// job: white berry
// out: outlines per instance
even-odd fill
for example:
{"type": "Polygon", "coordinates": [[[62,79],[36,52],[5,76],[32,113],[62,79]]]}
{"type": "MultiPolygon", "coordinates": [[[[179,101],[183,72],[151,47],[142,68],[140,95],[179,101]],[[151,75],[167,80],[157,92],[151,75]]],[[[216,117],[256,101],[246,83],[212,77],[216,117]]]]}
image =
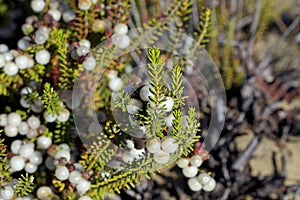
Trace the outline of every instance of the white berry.
{"type": "Polygon", "coordinates": [[[8,123],[9,125],[18,126],[21,122],[22,121],[21,116],[17,113],[13,112],[9,114],[8,117],[8,123]]]}
{"type": "Polygon", "coordinates": [[[24,158],[30,158],[30,157],[34,152],[34,144],[30,143],[26,144],[25,144],[21,146],[19,152],[20,156],[22,156],[24,158]]]}
{"type": "Polygon", "coordinates": [[[0,44],[0,53],[4,53],[8,51],[9,51],[9,49],[7,45],[5,44],[0,44]]]}
{"type": "Polygon", "coordinates": [[[76,49],[76,53],[79,57],[87,55],[89,52],[89,48],[88,48],[85,46],[81,46],[76,49]]]}
{"type": "Polygon", "coordinates": [[[15,58],[15,62],[19,69],[23,69],[27,68],[28,64],[28,60],[29,61],[27,57],[28,56],[22,55],[20,55],[15,58]]]}
{"type": "Polygon", "coordinates": [[[5,58],[1,53],[0,55],[0,68],[2,68],[5,64],[6,60],[5,62],[5,58]]]}
{"type": "Polygon", "coordinates": [[[50,61],[51,56],[48,50],[40,50],[40,51],[36,53],[35,58],[38,63],[42,65],[45,65],[49,63],[50,61]]]}
{"type": "Polygon", "coordinates": [[[26,135],[28,133],[29,127],[27,123],[25,122],[21,122],[18,127],[18,131],[20,135],[26,135]]]}
{"type": "Polygon", "coordinates": [[[185,177],[190,178],[196,176],[198,172],[198,168],[193,166],[188,166],[184,168],[183,169],[182,171],[185,177]]]}
{"type": "Polygon", "coordinates": [[[146,146],[147,150],[151,153],[155,153],[161,150],[161,145],[159,140],[155,138],[154,138],[152,139],[151,139],[146,142],[146,146]]]}
{"type": "Polygon", "coordinates": [[[52,17],[55,21],[59,21],[61,18],[61,12],[59,10],[55,9],[50,9],[48,12],[48,14],[52,16],[52,17]]]}
{"type": "Polygon", "coordinates": [[[14,154],[18,154],[21,146],[22,142],[21,140],[14,140],[11,144],[11,150],[14,154]]]}
{"type": "Polygon", "coordinates": [[[75,19],[76,17],[76,15],[73,11],[69,10],[63,13],[63,20],[67,23],[75,19]]]}
{"type": "Polygon", "coordinates": [[[82,175],[81,172],[80,172],[76,170],[72,171],[69,175],[69,181],[74,184],[78,184],[81,180],[82,179],[82,175]]]}
{"type": "Polygon", "coordinates": [[[34,12],[38,13],[42,11],[43,11],[43,8],[44,10],[46,4],[44,0],[32,0],[31,3],[31,7],[34,12]]]}
{"type": "Polygon", "coordinates": [[[13,76],[17,74],[19,69],[18,69],[17,65],[13,62],[9,62],[5,64],[4,68],[4,72],[9,76],[13,76]]]}
{"type": "Polygon", "coordinates": [[[134,158],[128,151],[125,151],[122,156],[122,160],[127,163],[131,162],[135,159],[134,158]]]}
{"type": "Polygon", "coordinates": [[[24,158],[23,158],[20,156],[15,156],[11,158],[10,161],[10,166],[13,172],[17,171],[21,171],[24,167],[25,166],[25,162],[24,158]]]}
{"type": "Polygon", "coordinates": [[[187,183],[188,183],[189,188],[193,191],[196,192],[196,191],[200,191],[202,189],[202,185],[201,184],[196,177],[192,177],[194,178],[190,178],[187,183]]]}
{"type": "Polygon", "coordinates": [[[9,137],[13,137],[17,136],[18,132],[18,130],[16,126],[11,125],[7,125],[6,127],[5,125],[4,131],[5,135],[9,137]]]}
{"type": "Polygon", "coordinates": [[[160,151],[155,153],[153,159],[154,157],[154,161],[160,164],[166,164],[170,159],[170,154],[163,151],[160,151]]]}
{"type": "Polygon", "coordinates": [[[121,90],[123,86],[123,82],[121,78],[117,77],[110,79],[109,84],[108,83],[109,88],[113,91],[119,91],[121,90]]]}
{"type": "Polygon", "coordinates": [[[81,10],[85,11],[90,9],[92,5],[92,4],[91,0],[79,0],[78,3],[78,8],[81,10]]]}
{"type": "Polygon", "coordinates": [[[56,168],[55,172],[55,176],[60,180],[63,181],[68,179],[69,175],[69,171],[66,166],[61,166],[57,168],[56,168]]]}
{"type": "Polygon", "coordinates": [[[37,165],[29,162],[30,163],[26,163],[25,166],[25,171],[29,173],[31,173],[31,174],[36,172],[38,167],[37,165]]]}
{"type": "Polygon", "coordinates": [[[37,165],[40,165],[43,161],[43,157],[41,152],[39,151],[33,151],[35,152],[31,155],[29,159],[30,163],[37,165]]]}
{"type": "Polygon", "coordinates": [[[128,30],[128,28],[126,24],[121,23],[117,24],[114,28],[115,35],[116,34],[127,34],[128,30]]]}
{"type": "Polygon", "coordinates": [[[52,191],[50,187],[47,186],[43,186],[38,189],[36,194],[37,194],[38,199],[47,199],[52,196],[52,191]]]}
{"type": "Polygon", "coordinates": [[[116,34],[118,35],[114,35],[113,34],[112,39],[113,44],[122,49],[123,49],[127,48],[130,44],[130,37],[124,34],[116,34]]]}
{"type": "Polygon", "coordinates": [[[62,110],[57,117],[57,120],[60,122],[65,122],[69,119],[70,115],[70,113],[68,109],[62,109],[62,110]]]}
{"type": "Polygon", "coordinates": [[[55,121],[57,118],[57,116],[51,113],[48,113],[46,110],[43,115],[45,120],[48,122],[50,122],[50,123],[55,121]]]}
{"type": "Polygon", "coordinates": [[[6,186],[2,189],[1,190],[0,195],[4,200],[8,200],[13,198],[14,194],[14,189],[10,186],[6,186]]]}
{"type": "Polygon", "coordinates": [[[77,190],[79,194],[83,194],[87,192],[90,188],[91,184],[89,181],[82,179],[78,184],[76,187],[77,190]]]}
{"type": "Polygon", "coordinates": [[[177,162],[177,166],[181,168],[184,168],[188,166],[189,162],[190,162],[188,158],[180,158],[177,162]]]}
{"type": "Polygon", "coordinates": [[[191,165],[195,166],[196,167],[200,167],[203,161],[201,156],[197,155],[195,155],[191,157],[190,160],[191,165]]]}
{"type": "Polygon", "coordinates": [[[214,178],[211,177],[209,181],[206,185],[203,186],[203,190],[207,192],[209,192],[215,189],[216,185],[216,180],[215,182],[214,178]]]}
{"type": "Polygon", "coordinates": [[[206,173],[200,173],[198,177],[199,182],[203,185],[209,184],[207,183],[210,181],[211,177],[206,173]]]}
{"type": "Polygon", "coordinates": [[[89,71],[94,69],[96,66],[96,59],[92,56],[88,56],[90,57],[86,58],[84,62],[82,63],[84,68],[89,71]]]}
{"type": "Polygon", "coordinates": [[[27,122],[30,128],[31,127],[33,129],[37,129],[40,125],[41,124],[40,120],[36,117],[34,116],[32,116],[28,118],[27,121],[27,122]]]}
{"type": "Polygon", "coordinates": [[[7,114],[1,114],[0,117],[0,126],[4,127],[5,126],[7,125],[7,114]]]}
{"type": "Polygon", "coordinates": [[[37,145],[42,149],[46,149],[50,147],[52,143],[52,142],[51,138],[44,136],[40,136],[37,141],[37,145]]]}
{"type": "Polygon", "coordinates": [[[149,101],[151,96],[152,98],[153,96],[153,95],[150,91],[150,87],[149,85],[145,85],[140,91],[140,98],[144,101],[149,101]]]}
{"type": "Polygon", "coordinates": [[[70,152],[65,150],[61,150],[57,151],[54,158],[57,159],[59,159],[63,157],[66,158],[68,162],[70,161],[71,157],[70,152]]]}
{"type": "Polygon", "coordinates": [[[91,46],[91,42],[89,40],[85,39],[81,39],[79,42],[80,47],[81,46],[84,46],[88,48],[88,50],[91,46]]]}
{"type": "Polygon", "coordinates": [[[168,137],[164,137],[162,141],[161,146],[163,151],[169,153],[174,153],[176,150],[177,152],[177,150],[179,146],[176,142],[176,140],[174,138],[170,137],[166,136],[168,137]]]}

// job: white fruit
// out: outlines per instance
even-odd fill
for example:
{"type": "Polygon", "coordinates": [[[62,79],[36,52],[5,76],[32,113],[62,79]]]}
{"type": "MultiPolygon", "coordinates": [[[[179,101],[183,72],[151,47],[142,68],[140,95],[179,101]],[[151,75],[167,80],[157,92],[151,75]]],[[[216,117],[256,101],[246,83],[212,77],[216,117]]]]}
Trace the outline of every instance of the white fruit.
{"type": "Polygon", "coordinates": [[[31,155],[29,159],[30,163],[37,165],[40,165],[43,161],[43,157],[41,152],[39,151],[33,151],[35,152],[31,155]]]}
{"type": "Polygon", "coordinates": [[[153,95],[150,91],[150,87],[149,85],[145,85],[140,91],[140,98],[144,101],[148,101],[150,100],[149,97],[153,97],[153,95]]]}
{"type": "Polygon", "coordinates": [[[179,145],[175,142],[177,142],[174,138],[167,136],[168,137],[164,137],[161,144],[162,150],[167,153],[173,153],[178,150],[179,145]]]}
{"type": "Polygon", "coordinates": [[[172,127],[173,120],[175,119],[175,118],[172,113],[166,117],[165,120],[166,126],[170,128],[171,127],[172,127]]]}
{"type": "Polygon", "coordinates": [[[154,161],[160,164],[166,164],[170,159],[170,154],[163,151],[160,151],[155,153],[153,159],[154,157],[154,161]]]}
{"type": "Polygon", "coordinates": [[[59,159],[63,157],[67,159],[68,163],[70,161],[71,157],[71,155],[69,151],[64,150],[60,150],[58,151],[57,151],[54,158],[57,159],[59,159]]]}
{"type": "Polygon", "coordinates": [[[20,55],[15,58],[15,62],[19,69],[23,69],[27,68],[28,64],[28,60],[27,56],[23,55],[20,55]]]}
{"type": "Polygon", "coordinates": [[[27,121],[28,124],[30,128],[35,129],[36,129],[40,126],[41,122],[40,121],[37,117],[33,116],[32,116],[28,118],[27,121]]]}
{"type": "Polygon", "coordinates": [[[57,120],[60,122],[65,122],[69,119],[70,115],[70,113],[68,109],[62,109],[62,110],[57,117],[57,120]]]}
{"type": "Polygon", "coordinates": [[[5,125],[4,132],[7,137],[13,137],[17,136],[18,132],[18,128],[15,126],[11,125],[7,125],[6,127],[5,125]]]}
{"type": "Polygon", "coordinates": [[[128,151],[125,151],[122,156],[122,160],[127,163],[131,162],[135,159],[134,158],[128,151]]]}
{"type": "Polygon", "coordinates": [[[83,194],[87,192],[90,188],[91,184],[89,181],[82,179],[78,184],[76,187],[77,191],[79,194],[83,194]]]}
{"type": "Polygon", "coordinates": [[[48,122],[50,122],[50,123],[55,121],[57,118],[57,116],[51,113],[48,113],[46,110],[43,115],[45,120],[48,122]]]}
{"type": "Polygon", "coordinates": [[[91,46],[91,42],[89,40],[85,39],[81,39],[79,42],[80,47],[81,46],[84,46],[88,48],[89,50],[91,46]]]}
{"type": "Polygon", "coordinates": [[[57,168],[56,167],[55,174],[56,178],[57,178],[62,181],[67,180],[69,176],[69,171],[66,166],[61,166],[57,168]]]}
{"type": "Polygon", "coordinates": [[[13,112],[9,114],[8,115],[8,123],[9,125],[18,126],[21,122],[22,121],[21,116],[17,113],[13,112]]]}
{"type": "Polygon", "coordinates": [[[74,184],[77,184],[82,180],[82,176],[81,172],[80,172],[76,170],[72,171],[69,175],[69,181],[74,184]]]}
{"type": "Polygon", "coordinates": [[[146,149],[151,153],[155,153],[161,150],[161,146],[160,141],[156,138],[155,138],[148,140],[146,143],[146,149]]]}
{"type": "Polygon", "coordinates": [[[203,162],[202,157],[198,155],[195,155],[191,157],[190,160],[191,165],[196,167],[200,167],[203,162]]]}
{"type": "Polygon", "coordinates": [[[10,186],[4,186],[3,190],[2,188],[0,194],[1,198],[3,198],[5,200],[9,200],[13,198],[14,194],[14,189],[10,186]]]}
{"type": "Polygon", "coordinates": [[[188,158],[180,158],[177,162],[177,166],[181,168],[184,168],[188,166],[189,162],[190,162],[188,158]]]}
{"type": "Polygon", "coordinates": [[[204,185],[208,184],[211,178],[207,173],[200,173],[198,177],[199,182],[203,185],[204,185]]]}
{"type": "Polygon", "coordinates": [[[130,38],[128,35],[122,34],[116,34],[115,36],[115,33],[112,37],[112,40],[113,44],[122,49],[123,49],[127,48],[130,44],[131,39],[130,38]]]}
{"type": "Polygon", "coordinates": [[[48,12],[48,14],[52,16],[52,18],[56,21],[60,21],[61,17],[61,12],[59,10],[55,9],[50,9],[48,12]]]}
{"type": "Polygon", "coordinates": [[[36,172],[38,167],[37,165],[29,162],[30,163],[26,163],[25,166],[25,171],[29,173],[31,173],[31,174],[36,172]]]}
{"type": "Polygon", "coordinates": [[[88,56],[90,57],[86,58],[86,60],[82,63],[84,68],[89,71],[94,69],[96,66],[96,59],[92,56],[88,56]]]}
{"type": "Polygon", "coordinates": [[[21,122],[18,127],[18,131],[20,135],[26,135],[28,133],[29,129],[29,127],[27,123],[25,122],[21,122]]]}
{"type": "Polygon", "coordinates": [[[51,138],[44,136],[40,136],[37,141],[37,146],[38,144],[39,148],[44,149],[46,149],[50,147],[52,143],[52,142],[51,138]]]}
{"type": "Polygon", "coordinates": [[[20,105],[24,108],[28,108],[32,105],[23,97],[21,97],[20,100],[20,105]]]}
{"type": "Polygon", "coordinates": [[[183,167],[182,173],[183,171],[184,176],[188,178],[194,177],[196,176],[198,172],[198,168],[193,166],[188,166],[184,168],[183,167]]]}
{"type": "Polygon", "coordinates": [[[32,0],[31,3],[31,7],[34,12],[38,13],[42,11],[43,11],[43,8],[44,10],[46,4],[44,0],[32,0]]]}
{"type": "Polygon", "coordinates": [[[17,171],[21,171],[24,167],[25,166],[25,162],[24,158],[23,158],[20,156],[15,156],[11,158],[10,161],[10,165],[11,169],[13,172],[17,171]]]}
{"type": "Polygon", "coordinates": [[[192,177],[194,178],[190,178],[187,183],[188,183],[189,188],[193,191],[196,192],[196,191],[200,191],[202,189],[202,185],[201,184],[196,177],[192,177]]]}
{"type": "Polygon", "coordinates": [[[121,78],[117,77],[110,79],[109,84],[108,83],[109,88],[113,91],[117,91],[116,92],[121,90],[123,86],[123,82],[121,78]]]}
{"type": "Polygon", "coordinates": [[[34,153],[34,144],[32,143],[27,143],[29,144],[25,144],[21,146],[19,152],[20,156],[24,157],[22,158],[28,158],[29,160],[30,156],[34,153]]]}
{"type": "Polygon", "coordinates": [[[5,64],[6,60],[5,62],[5,58],[1,53],[0,55],[0,68],[2,68],[5,64]]]}
{"type": "Polygon", "coordinates": [[[81,10],[85,11],[90,9],[92,5],[92,4],[91,0],[79,0],[78,3],[78,8],[81,10]]]}
{"type": "Polygon", "coordinates": [[[210,180],[207,184],[203,186],[203,190],[207,192],[209,192],[215,189],[216,185],[216,181],[212,178],[210,178],[210,180]]]}
{"type": "Polygon", "coordinates": [[[4,72],[9,76],[13,76],[17,74],[19,69],[18,69],[17,65],[13,62],[9,62],[5,64],[4,68],[4,72]]]}
{"type": "Polygon", "coordinates": [[[43,186],[38,189],[36,194],[37,194],[38,199],[45,199],[43,198],[47,199],[52,196],[52,191],[50,187],[46,186],[43,186]]]}
{"type": "Polygon", "coordinates": [[[11,144],[11,150],[14,154],[18,154],[21,146],[22,142],[21,140],[14,140],[11,144]]]}
{"type": "Polygon", "coordinates": [[[0,117],[0,126],[4,127],[5,126],[7,125],[7,114],[1,114],[0,117]]]}
{"type": "Polygon", "coordinates": [[[114,33],[117,34],[127,34],[128,30],[128,28],[126,24],[120,23],[116,25],[115,25],[114,29],[114,33]]]}
{"type": "Polygon", "coordinates": [[[51,58],[51,56],[48,50],[41,50],[37,52],[35,56],[36,61],[40,64],[43,65],[45,65],[49,63],[51,58]]]}

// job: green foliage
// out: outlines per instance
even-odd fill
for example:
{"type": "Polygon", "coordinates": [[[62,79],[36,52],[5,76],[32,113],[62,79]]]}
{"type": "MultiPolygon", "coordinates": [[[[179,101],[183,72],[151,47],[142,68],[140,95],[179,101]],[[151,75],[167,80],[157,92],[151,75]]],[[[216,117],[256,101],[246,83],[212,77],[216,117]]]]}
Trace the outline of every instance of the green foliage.
{"type": "Polygon", "coordinates": [[[173,67],[172,74],[171,78],[172,78],[171,86],[172,92],[171,90],[172,96],[173,98],[175,103],[174,106],[175,109],[179,107],[184,105],[184,99],[188,98],[186,96],[182,97],[182,95],[184,88],[182,85],[183,81],[182,80],[182,76],[181,67],[176,65],[176,66],[173,67]]]}
{"type": "Polygon", "coordinates": [[[50,113],[53,115],[59,115],[63,107],[60,102],[57,92],[55,91],[53,87],[51,87],[50,83],[45,83],[42,96],[42,103],[46,109],[48,113],[50,113]]]}
{"type": "Polygon", "coordinates": [[[21,85],[23,84],[23,80],[22,79],[19,75],[13,76],[8,76],[5,72],[1,72],[0,75],[0,95],[7,96],[9,96],[10,92],[14,89],[16,89],[21,85]]]}
{"type": "Polygon", "coordinates": [[[2,186],[1,184],[4,184],[11,181],[12,177],[11,176],[10,167],[7,161],[8,161],[7,152],[7,147],[4,143],[4,139],[1,138],[3,130],[0,130],[0,182],[0,186],[2,186]]]}
{"type": "Polygon", "coordinates": [[[148,114],[146,123],[147,131],[149,131],[148,135],[151,136],[163,137],[164,135],[162,131],[163,125],[164,127],[165,110],[162,106],[162,103],[166,100],[166,96],[167,90],[165,87],[166,82],[163,64],[162,63],[162,59],[160,56],[160,50],[156,48],[152,48],[148,50],[149,55],[148,58],[150,62],[148,65],[148,74],[150,78],[149,82],[151,87],[150,86],[150,91],[153,96],[150,96],[150,100],[149,109],[147,109],[147,114],[148,114]]]}
{"type": "Polygon", "coordinates": [[[57,48],[57,52],[59,65],[59,87],[62,89],[68,89],[72,87],[76,79],[79,74],[79,70],[80,71],[84,70],[81,64],[77,64],[76,66],[68,62],[69,58],[69,52],[67,48],[68,35],[64,30],[60,29],[53,29],[51,33],[51,37],[56,39],[56,43],[55,44],[57,48]]]}
{"type": "Polygon", "coordinates": [[[33,175],[29,176],[27,172],[25,176],[22,173],[21,178],[18,179],[18,182],[15,188],[15,193],[16,193],[18,197],[22,197],[27,195],[33,192],[34,188],[34,177],[33,175]]]}

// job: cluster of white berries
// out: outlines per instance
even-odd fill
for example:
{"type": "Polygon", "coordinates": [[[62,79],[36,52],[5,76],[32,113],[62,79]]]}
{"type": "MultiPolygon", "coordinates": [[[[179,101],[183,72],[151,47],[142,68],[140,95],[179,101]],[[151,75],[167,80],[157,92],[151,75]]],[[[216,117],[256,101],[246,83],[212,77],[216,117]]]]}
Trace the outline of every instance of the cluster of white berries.
{"type": "Polygon", "coordinates": [[[0,68],[3,68],[4,72],[9,76],[13,76],[17,74],[19,70],[20,70],[33,67],[34,65],[34,60],[28,55],[19,55],[18,51],[14,50],[9,50],[9,48],[4,44],[0,44],[0,68]]]}
{"type": "Polygon", "coordinates": [[[43,157],[41,152],[39,151],[35,151],[35,144],[30,142],[25,143],[20,140],[15,140],[11,145],[11,150],[14,154],[14,155],[10,160],[10,165],[12,172],[16,172],[25,169],[26,172],[30,173],[34,173],[37,171],[38,167],[43,161],[43,157]]]}
{"type": "Polygon", "coordinates": [[[173,137],[169,136],[165,136],[161,141],[157,138],[153,138],[147,141],[146,143],[146,147],[147,151],[154,154],[153,159],[154,157],[154,161],[160,164],[166,164],[170,159],[170,154],[171,154],[177,151],[179,146],[178,145],[173,137]]]}
{"type": "Polygon", "coordinates": [[[112,36],[112,40],[113,44],[117,46],[119,48],[123,49],[127,48],[130,44],[131,40],[129,36],[127,35],[128,31],[128,26],[126,24],[120,23],[114,26],[114,34],[112,36]]]}
{"type": "MultiPolygon", "coordinates": [[[[56,21],[60,21],[62,17],[64,21],[65,22],[67,23],[75,19],[76,15],[72,10],[68,8],[62,3],[58,1],[54,0],[55,1],[51,1],[49,5],[49,10],[48,8],[47,13],[56,21]]],[[[31,3],[31,7],[34,12],[39,13],[44,11],[46,12],[45,8],[46,9],[47,9],[45,0],[32,0],[31,3]]]]}
{"type": "Polygon", "coordinates": [[[118,72],[114,70],[110,70],[108,74],[107,75],[108,79],[109,77],[109,81],[108,85],[110,89],[114,92],[118,92],[119,91],[123,88],[123,80],[119,77],[118,76],[118,72]]]}
{"type": "Polygon", "coordinates": [[[78,47],[73,49],[71,53],[71,57],[75,60],[79,60],[80,58],[84,58],[83,62],[82,64],[85,69],[89,71],[94,69],[96,66],[96,60],[90,52],[91,44],[91,42],[90,41],[86,39],[83,39],[78,42],[79,46],[78,47]]]}
{"type": "Polygon", "coordinates": [[[145,150],[144,148],[140,149],[136,149],[134,146],[134,144],[132,140],[126,140],[126,145],[128,149],[129,150],[124,151],[122,158],[123,161],[128,163],[133,162],[134,159],[138,159],[144,156],[145,150]]]}
{"type": "Polygon", "coordinates": [[[198,169],[201,165],[203,161],[202,157],[196,154],[197,155],[194,155],[190,158],[180,158],[177,162],[177,166],[181,168],[182,168],[183,175],[188,178],[189,178],[188,183],[189,188],[193,191],[199,191],[202,189],[207,192],[211,191],[215,188],[216,184],[215,180],[210,176],[206,173],[200,173],[197,177],[198,171],[198,169]]]}
{"type": "MultiPolygon", "coordinates": [[[[47,168],[51,170],[55,170],[55,176],[58,180],[62,181],[66,181],[68,180],[73,187],[76,188],[78,194],[85,194],[90,188],[91,184],[83,174],[84,170],[82,165],[78,163],[72,164],[71,161],[71,150],[68,144],[63,143],[63,144],[58,145],[57,147],[53,146],[55,149],[54,153],[46,159],[45,163],[47,168]]],[[[91,175],[93,174],[88,174],[91,175]]]]}

